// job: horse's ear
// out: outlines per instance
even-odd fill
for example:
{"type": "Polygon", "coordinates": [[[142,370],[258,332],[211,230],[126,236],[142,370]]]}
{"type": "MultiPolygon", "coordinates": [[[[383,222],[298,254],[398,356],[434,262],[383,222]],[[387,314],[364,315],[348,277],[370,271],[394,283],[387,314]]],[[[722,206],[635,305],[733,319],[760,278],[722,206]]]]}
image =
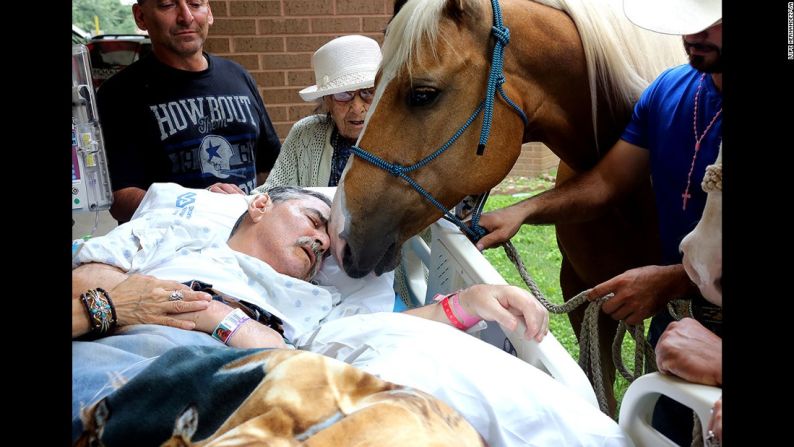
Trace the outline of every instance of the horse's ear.
{"type": "Polygon", "coordinates": [[[448,17],[457,23],[463,22],[467,15],[475,19],[479,16],[479,9],[472,6],[468,0],[447,0],[443,11],[444,15],[448,17]]]}
{"type": "Polygon", "coordinates": [[[407,1],[408,0],[396,0],[394,4],[393,13],[392,18],[400,11],[407,1]]]}
{"type": "Polygon", "coordinates": [[[399,12],[408,0],[395,0],[394,4],[392,17],[389,20],[386,27],[383,31],[385,36],[386,31],[388,28],[388,26],[394,18],[399,12]]]}

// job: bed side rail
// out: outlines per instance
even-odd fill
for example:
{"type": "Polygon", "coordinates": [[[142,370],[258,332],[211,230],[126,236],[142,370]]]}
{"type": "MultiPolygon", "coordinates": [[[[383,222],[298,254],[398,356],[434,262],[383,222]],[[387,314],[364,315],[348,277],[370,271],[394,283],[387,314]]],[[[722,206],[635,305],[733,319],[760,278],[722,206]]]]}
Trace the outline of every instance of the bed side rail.
{"type": "MultiPolygon", "coordinates": [[[[404,244],[403,255],[403,265],[411,293],[422,304],[428,301],[437,293],[446,293],[475,284],[508,284],[504,279],[458,228],[446,221],[440,220],[431,225],[432,241],[429,247],[418,235],[404,244]],[[425,288],[425,274],[427,279],[425,288]]],[[[520,322],[516,330],[506,335],[499,324],[489,324],[488,328],[477,334],[481,339],[510,353],[548,373],[554,378],[567,386],[594,406],[598,407],[596,396],[585,375],[574,360],[550,332],[541,343],[524,340],[521,336],[526,327],[520,322]]]]}

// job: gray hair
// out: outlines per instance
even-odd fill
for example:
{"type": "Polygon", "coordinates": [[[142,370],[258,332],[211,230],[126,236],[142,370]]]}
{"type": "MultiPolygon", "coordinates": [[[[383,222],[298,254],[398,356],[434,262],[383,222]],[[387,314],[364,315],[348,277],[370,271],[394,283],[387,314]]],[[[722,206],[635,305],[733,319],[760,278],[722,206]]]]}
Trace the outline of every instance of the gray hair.
{"type": "Polygon", "coordinates": [[[274,203],[281,203],[290,200],[297,200],[305,198],[308,196],[316,198],[322,201],[330,207],[332,203],[330,199],[324,194],[304,188],[293,186],[274,186],[266,191],[274,203]]]}
{"type": "MultiPolygon", "coordinates": [[[[309,197],[317,198],[330,207],[331,207],[331,200],[324,194],[304,188],[292,186],[274,186],[266,191],[273,203],[276,204],[292,200],[300,200],[309,197]]],[[[248,213],[246,209],[238,219],[232,229],[229,237],[232,237],[236,232],[248,213]]]]}

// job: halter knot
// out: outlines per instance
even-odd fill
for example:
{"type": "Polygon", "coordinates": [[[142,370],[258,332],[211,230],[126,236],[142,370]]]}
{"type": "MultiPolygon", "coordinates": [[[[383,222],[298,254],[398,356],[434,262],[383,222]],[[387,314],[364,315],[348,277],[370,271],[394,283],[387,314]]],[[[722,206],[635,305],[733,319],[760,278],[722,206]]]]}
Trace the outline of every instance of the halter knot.
{"type": "Polygon", "coordinates": [[[508,28],[503,26],[492,26],[492,33],[499,43],[500,43],[504,46],[508,45],[510,38],[510,33],[508,28]]]}
{"type": "Polygon", "coordinates": [[[404,169],[404,167],[395,163],[392,164],[388,166],[388,170],[393,176],[398,177],[403,173],[404,169]]]}
{"type": "Polygon", "coordinates": [[[478,224],[472,224],[470,227],[474,234],[473,240],[474,238],[475,242],[482,238],[483,236],[487,234],[487,230],[483,227],[478,224]]]}

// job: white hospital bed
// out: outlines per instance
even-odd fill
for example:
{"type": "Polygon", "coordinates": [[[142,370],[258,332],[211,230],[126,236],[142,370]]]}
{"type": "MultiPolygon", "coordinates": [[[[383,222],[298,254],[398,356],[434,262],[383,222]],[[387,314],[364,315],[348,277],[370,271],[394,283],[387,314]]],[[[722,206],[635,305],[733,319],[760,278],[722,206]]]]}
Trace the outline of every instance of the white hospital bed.
{"type": "MultiPolygon", "coordinates": [[[[431,225],[432,242],[430,246],[419,236],[414,236],[403,247],[402,267],[406,275],[406,282],[413,301],[424,304],[437,293],[448,293],[473,284],[508,284],[503,278],[457,227],[442,219],[431,225]]],[[[550,332],[540,343],[523,339],[522,334],[526,327],[520,322],[516,330],[506,335],[498,324],[490,322],[488,328],[476,334],[482,339],[493,345],[497,346],[544,371],[574,391],[597,408],[598,404],[595,394],[586,376],[574,360],[550,332]]]]}
{"type": "MultiPolygon", "coordinates": [[[[415,305],[421,305],[438,293],[448,293],[473,284],[507,284],[504,279],[464,235],[451,223],[440,220],[430,226],[432,237],[429,245],[419,235],[408,240],[403,248],[400,268],[404,271],[410,299],[415,305]]],[[[620,414],[620,425],[638,446],[670,444],[668,440],[650,428],[650,414],[658,395],[664,394],[695,409],[704,425],[708,423],[709,410],[721,391],[715,388],[689,384],[669,377],[653,374],[637,380],[629,389],[624,398],[620,414]]],[[[576,362],[550,332],[541,343],[522,339],[524,325],[520,322],[515,331],[506,335],[498,324],[490,323],[485,330],[478,332],[476,336],[512,354],[545,372],[598,408],[595,394],[588,380],[576,362]]],[[[192,213],[193,218],[201,217],[206,224],[231,226],[241,212],[239,202],[234,210],[229,210],[230,198],[197,190],[193,194],[209,201],[203,208],[195,208],[192,213]]],[[[162,200],[153,202],[152,208],[165,207],[171,212],[175,202],[173,197],[166,196],[162,200]]],[[[312,188],[333,196],[332,188],[312,188]]],[[[103,234],[114,226],[107,229],[100,227],[95,236],[103,234]]],[[[182,195],[183,190],[176,190],[173,194],[182,195]]]]}

